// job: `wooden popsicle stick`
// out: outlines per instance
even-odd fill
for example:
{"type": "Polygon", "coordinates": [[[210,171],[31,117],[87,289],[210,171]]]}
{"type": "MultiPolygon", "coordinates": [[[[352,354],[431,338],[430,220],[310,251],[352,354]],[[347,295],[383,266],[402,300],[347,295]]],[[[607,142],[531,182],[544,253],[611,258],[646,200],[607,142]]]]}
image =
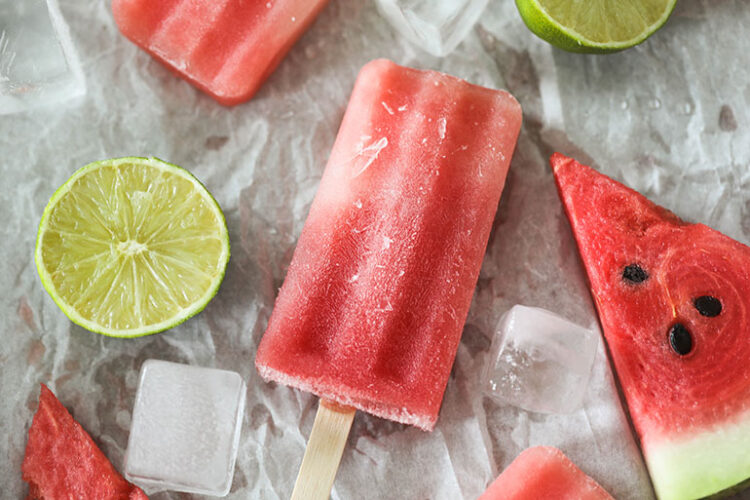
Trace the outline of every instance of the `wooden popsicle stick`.
{"type": "Polygon", "coordinates": [[[352,408],[321,399],[292,495],[290,500],[328,500],[356,410],[352,408]]]}

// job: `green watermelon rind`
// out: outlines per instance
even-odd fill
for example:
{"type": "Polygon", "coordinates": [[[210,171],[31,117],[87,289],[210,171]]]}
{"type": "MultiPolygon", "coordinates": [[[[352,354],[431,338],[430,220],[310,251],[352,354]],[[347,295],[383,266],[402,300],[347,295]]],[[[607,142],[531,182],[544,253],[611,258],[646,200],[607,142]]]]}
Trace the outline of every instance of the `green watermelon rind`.
{"type": "Polygon", "coordinates": [[[719,425],[712,429],[693,436],[687,440],[652,443],[645,451],[646,460],[658,498],[662,500],[681,500],[705,498],[717,495],[724,496],[737,491],[750,480],[748,473],[750,469],[750,411],[744,417],[734,423],[719,425]]]}

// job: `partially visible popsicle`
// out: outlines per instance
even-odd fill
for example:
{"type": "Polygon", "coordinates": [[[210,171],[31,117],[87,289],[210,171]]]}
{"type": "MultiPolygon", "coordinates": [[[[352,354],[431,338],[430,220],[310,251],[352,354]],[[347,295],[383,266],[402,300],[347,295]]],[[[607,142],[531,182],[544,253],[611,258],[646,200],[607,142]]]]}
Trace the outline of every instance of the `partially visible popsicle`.
{"type": "Polygon", "coordinates": [[[112,8],[115,20],[124,35],[182,77],[224,105],[232,105],[249,100],[329,1],[327,0],[112,0],[112,8]]]}
{"type": "Polygon", "coordinates": [[[583,472],[557,448],[552,447],[538,446],[523,451],[498,477],[478,500],[614,500],[597,482],[583,472]]]}
{"type": "Polygon", "coordinates": [[[509,93],[481,87],[444,74],[401,67],[385,59],[368,63],[359,74],[335,144],[257,355],[256,366],[264,377],[382,417],[430,430],[434,427],[469,307],[521,122],[521,107],[509,93]]]}

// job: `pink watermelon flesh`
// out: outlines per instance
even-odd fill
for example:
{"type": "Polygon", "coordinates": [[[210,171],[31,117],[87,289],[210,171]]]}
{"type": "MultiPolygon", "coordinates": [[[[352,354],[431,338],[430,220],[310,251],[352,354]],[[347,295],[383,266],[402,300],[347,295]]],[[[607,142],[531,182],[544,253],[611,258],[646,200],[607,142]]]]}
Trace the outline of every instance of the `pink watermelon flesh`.
{"type": "Polygon", "coordinates": [[[114,18],[123,34],[173,71],[223,104],[233,105],[250,99],[329,0],[277,0],[267,1],[251,0],[112,0],[112,7],[114,18]]]}
{"type": "Polygon", "coordinates": [[[498,477],[478,500],[614,500],[596,481],[583,472],[557,448],[552,447],[538,446],[523,451],[498,477]]]}
{"type": "Polygon", "coordinates": [[[698,498],[722,491],[750,478],[750,283],[750,248],[702,224],[689,224],[623,185],[560,154],[551,157],[552,168],[588,277],[607,343],[658,495],[662,499],[698,498]]]}
{"type": "Polygon", "coordinates": [[[431,430],[435,423],[476,283],[521,122],[521,110],[516,100],[506,92],[480,87],[441,73],[404,68],[386,60],[375,60],[361,70],[335,144],[256,357],[256,364],[262,376],[376,415],[431,430]]]}
{"type": "Polygon", "coordinates": [[[147,500],[147,497],[141,489],[129,483],[118,473],[82,427],[76,421],[45,385],[41,385],[39,405],[31,426],[22,468],[23,480],[30,484],[29,498],[43,500],[95,499],[100,500],[147,500]]]}

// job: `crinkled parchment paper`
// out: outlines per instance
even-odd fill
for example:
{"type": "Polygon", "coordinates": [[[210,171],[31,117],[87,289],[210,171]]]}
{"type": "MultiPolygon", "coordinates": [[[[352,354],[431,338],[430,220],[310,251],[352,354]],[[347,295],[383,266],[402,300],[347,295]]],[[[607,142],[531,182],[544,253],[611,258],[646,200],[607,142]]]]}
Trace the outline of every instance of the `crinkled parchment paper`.
{"type": "MultiPolygon", "coordinates": [[[[26,489],[20,478],[20,467],[40,381],[48,384],[117,466],[122,467],[138,373],[143,360],[156,358],[238,371],[248,383],[247,404],[231,498],[288,499],[318,404],[313,396],[260,380],[253,366],[254,354],[314,194],[359,68],[371,58],[388,57],[399,63],[449,72],[479,84],[511,90],[523,105],[525,121],[436,431],[428,433],[358,413],[334,488],[333,499],[473,499],[525,447],[540,444],[556,445],[620,499],[652,499],[650,482],[620,403],[602,343],[583,408],[571,415],[543,416],[504,406],[482,396],[477,377],[484,364],[496,321],[514,303],[545,307],[587,326],[597,322],[568,224],[562,212],[546,159],[555,149],[573,155],[641,191],[686,219],[703,221],[747,244],[750,240],[750,77],[748,68],[750,9],[742,0],[681,0],[669,24],[649,41],[634,49],[607,57],[567,54],[552,49],[526,31],[511,0],[492,0],[481,22],[456,52],[442,59],[429,56],[399,38],[378,14],[372,1],[334,0],[252,101],[227,110],[173,75],[118,34],[107,0],[61,0],[61,7],[81,56],[89,90],[85,98],[61,106],[0,118],[1,215],[0,308],[0,433],[2,498],[23,499],[26,489]],[[77,168],[91,161],[123,155],[154,155],[188,168],[206,184],[226,212],[233,254],[221,291],[200,315],[168,332],[135,340],[116,340],[92,334],[70,323],[41,287],[32,259],[36,227],[48,198],[77,168]]],[[[161,492],[152,499],[187,498],[191,495],[161,492]]]]}

